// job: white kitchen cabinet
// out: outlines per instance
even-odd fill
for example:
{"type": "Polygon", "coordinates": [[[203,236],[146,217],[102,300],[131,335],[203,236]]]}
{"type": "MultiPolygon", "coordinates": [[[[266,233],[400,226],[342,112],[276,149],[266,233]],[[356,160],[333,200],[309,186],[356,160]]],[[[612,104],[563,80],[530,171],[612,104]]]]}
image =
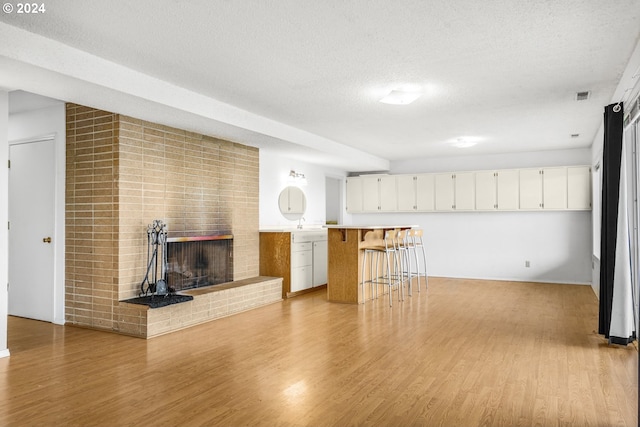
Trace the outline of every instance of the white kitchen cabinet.
{"type": "Polygon", "coordinates": [[[586,210],[591,209],[592,205],[591,198],[591,168],[588,166],[567,167],[567,208],[574,210],[586,210]]]}
{"type": "Polygon", "coordinates": [[[562,210],[567,209],[567,167],[559,167],[557,168],[546,168],[542,169],[543,187],[543,208],[546,210],[562,210]]]}
{"type": "Polygon", "coordinates": [[[419,211],[435,211],[435,174],[421,174],[416,176],[416,209],[419,211]]]}
{"type": "Polygon", "coordinates": [[[362,177],[363,199],[363,212],[388,212],[397,210],[396,175],[385,175],[383,176],[366,176],[362,177]]]}
{"type": "Polygon", "coordinates": [[[454,187],[455,189],[454,194],[455,198],[454,209],[460,211],[475,210],[475,174],[472,172],[460,172],[454,174],[454,187]]]}
{"type": "Polygon", "coordinates": [[[412,175],[399,175],[396,177],[397,191],[397,202],[399,211],[414,211],[417,209],[416,196],[416,177],[412,175]]]}
{"type": "Polygon", "coordinates": [[[435,180],[434,184],[435,188],[435,211],[451,211],[455,209],[455,202],[454,181],[453,174],[449,173],[444,174],[436,174],[434,178],[435,180]]]}
{"type": "Polygon", "coordinates": [[[315,287],[322,285],[327,284],[328,270],[328,243],[326,239],[324,240],[318,240],[313,242],[313,261],[312,265],[313,269],[313,275],[312,286],[315,287]]]}
{"type": "Polygon", "coordinates": [[[475,176],[476,202],[475,210],[517,210],[519,207],[519,170],[500,170],[498,171],[486,171],[476,172],[475,176]]]}
{"type": "Polygon", "coordinates": [[[347,206],[349,212],[403,212],[509,210],[591,210],[591,175],[589,166],[563,167],[533,168],[506,170],[422,174],[374,175],[361,177],[360,182],[348,177],[347,184],[347,206]]]}
{"type": "Polygon", "coordinates": [[[387,176],[383,176],[379,178],[379,210],[385,212],[392,212],[397,210],[397,194],[396,175],[389,175],[387,176]]]}
{"type": "Polygon", "coordinates": [[[562,210],[567,209],[567,167],[554,167],[550,168],[528,169],[520,169],[520,210],[537,210],[541,209],[550,210],[562,210]]]}
{"type": "Polygon", "coordinates": [[[422,174],[418,175],[396,175],[398,211],[406,212],[407,211],[433,211],[435,208],[435,174],[422,174]]]}
{"type": "Polygon", "coordinates": [[[363,176],[362,179],[363,210],[363,212],[379,212],[379,178],[376,176],[363,176]]]}
{"type": "Polygon", "coordinates": [[[520,209],[525,210],[538,210],[542,209],[542,171],[539,169],[521,169],[519,172],[519,182],[520,186],[519,191],[520,205],[520,209]]]}
{"type": "Polygon", "coordinates": [[[519,170],[500,170],[496,172],[496,188],[497,186],[496,202],[498,210],[515,210],[519,209],[519,192],[520,188],[519,177],[519,170]]]}
{"type": "Polygon", "coordinates": [[[299,243],[292,243],[291,248],[291,283],[290,288],[291,292],[294,292],[310,288],[312,287],[313,273],[313,254],[312,249],[313,247],[311,242],[303,242],[299,243]]]}
{"type": "Polygon", "coordinates": [[[475,205],[476,210],[497,210],[497,195],[496,172],[492,171],[483,171],[481,172],[476,172],[475,177],[475,194],[476,198],[475,205]]]}
{"type": "Polygon", "coordinates": [[[352,213],[359,213],[363,211],[363,192],[362,181],[363,181],[361,177],[348,177],[346,180],[346,201],[347,205],[346,208],[347,212],[352,213]]]}

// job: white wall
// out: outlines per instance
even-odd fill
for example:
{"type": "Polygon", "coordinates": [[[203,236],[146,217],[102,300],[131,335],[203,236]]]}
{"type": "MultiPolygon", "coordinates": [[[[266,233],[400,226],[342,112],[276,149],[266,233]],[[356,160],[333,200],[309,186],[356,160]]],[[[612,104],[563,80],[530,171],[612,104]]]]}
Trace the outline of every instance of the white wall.
{"type": "Polygon", "coordinates": [[[285,219],[280,213],[278,205],[279,194],[286,186],[291,185],[287,181],[290,170],[294,170],[299,173],[303,173],[307,180],[307,185],[300,188],[305,194],[307,202],[307,208],[304,218],[303,226],[307,227],[324,225],[326,218],[326,185],[325,180],[327,176],[339,178],[346,176],[345,172],[307,163],[294,159],[281,156],[261,149],[260,156],[259,222],[261,228],[276,227],[295,227],[299,222],[285,219]]]}
{"type": "MultiPolygon", "coordinates": [[[[452,277],[587,284],[591,282],[591,212],[490,212],[355,214],[350,216],[352,224],[398,224],[417,225],[425,230],[429,270],[429,275],[452,277]],[[525,267],[525,261],[530,261],[530,268],[525,267]]],[[[499,169],[570,165],[589,165],[591,161],[590,149],[578,149],[541,152],[445,158],[415,159],[391,163],[391,174],[409,173],[499,169]]]]}
{"type": "Polygon", "coordinates": [[[56,181],[55,186],[55,228],[53,238],[54,246],[54,323],[61,324],[65,323],[64,306],[64,285],[65,281],[64,270],[65,261],[64,256],[65,250],[65,181],[66,155],[65,151],[66,139],[65,104],[61,103],[51,107],[10,115],[8,122],[8,142],[33,139],[49,135],[55,135],[54,139],[56,158],[51,160],[55,162],[56,181]]]}
{"type": "Polygon", "coordinates": [[[8,224],[8,168],[6,167],[8,160],[8,93],[4,91],[0,90],[0,357],[5,357],[9,356],[9,352],[7,342],[8,291],[7,293],[8,275],[8,232],[7,227],[2,224],[8,224]]]}

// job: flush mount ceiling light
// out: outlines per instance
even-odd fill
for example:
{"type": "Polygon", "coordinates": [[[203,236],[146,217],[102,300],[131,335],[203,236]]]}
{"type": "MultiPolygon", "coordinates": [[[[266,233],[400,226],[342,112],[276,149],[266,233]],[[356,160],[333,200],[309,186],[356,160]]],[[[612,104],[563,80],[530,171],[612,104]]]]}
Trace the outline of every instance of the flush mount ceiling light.
{"type": "Polygon", "coordinates": [[[476,145],[481,139],[482,138],[474,137],[459,137],[455,139],[448,142],[451,145],[457,148],[468,148],[476,145]]]}
{"type": "Polygon", "coordinates": [[[415,91],[393,90],[386,95],[386,96],[379,100],[379,102],[387,104],[398,105],[406,105],[411,103],[421,96],[422,92],[415,91]]]}

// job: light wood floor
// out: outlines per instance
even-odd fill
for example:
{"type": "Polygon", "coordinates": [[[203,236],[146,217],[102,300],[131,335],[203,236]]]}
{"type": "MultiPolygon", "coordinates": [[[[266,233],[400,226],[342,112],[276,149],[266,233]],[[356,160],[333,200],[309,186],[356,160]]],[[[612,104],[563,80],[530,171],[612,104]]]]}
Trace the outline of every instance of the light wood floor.
{"type": "Polygon", "coordinates": [[[610,346],[594,331],[597,327],[597,301],[589,286],[580,286],[440,279],[433,279],[429,289],[389,308],[386,297],[360,306],[326,303],[324,291],[312,293],[193,328],[148,340],[9,317],[9,358],[0,359],[0,426],[145,426],[194,425],[337,426],[360,425],[385,426],[425,425],[430,426],[637,426],[637,348],[610,346]]]}

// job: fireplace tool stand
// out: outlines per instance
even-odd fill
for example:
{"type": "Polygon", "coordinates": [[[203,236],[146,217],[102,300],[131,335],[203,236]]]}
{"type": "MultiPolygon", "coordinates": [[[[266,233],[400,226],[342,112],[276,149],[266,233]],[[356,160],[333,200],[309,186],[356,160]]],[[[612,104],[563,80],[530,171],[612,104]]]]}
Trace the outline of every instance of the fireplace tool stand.
{"type": "Polygon", "coordinates": [[[167,285],[166,277],[167,273],[167,225],[161,220],[154,220],[147,230],[148,242],[147,263],[148,265],[145,276],[140,286],[140,297],[151,295],[161,296],[165,297],[171,293],[167,285]],[[160,278],[158,278],[158,265],[160,262],[160,278]]]}

